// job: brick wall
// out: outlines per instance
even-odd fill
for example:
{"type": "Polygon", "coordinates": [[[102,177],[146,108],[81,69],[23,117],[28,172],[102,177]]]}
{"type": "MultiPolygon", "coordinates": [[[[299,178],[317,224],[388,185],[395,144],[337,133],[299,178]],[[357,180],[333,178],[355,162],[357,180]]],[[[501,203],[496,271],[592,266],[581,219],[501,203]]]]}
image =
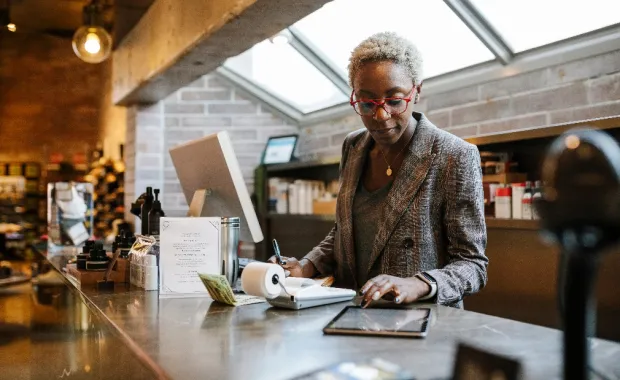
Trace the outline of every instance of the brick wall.
{"type": "Polygon", "coordinates": [[[102,66],[84,63],[73,54],[70,41],[40,34],[17,33],[2,33],[0,46],[0,161],[16,160],[21,161],[29,160],[46,163],[50,153],[61,153],[69,160],[74,153],[86,153],[95,146],[98,139],[98,110],[103,80],[102,66]]]}
{"type": "Polygon", "coordinates": [[[127,176],[132,183],[133,189],[128,184],[127,193],[128,204],[148,186],[157,186],[162,188],[163,200],[162,206],[167,216],[185,216],[188,207],[168,152],[169,149],[179,144],[221,131],[229,132],[248,189],[252,194],[254,169],[259,163],[268,136],[296,133],[298,128],[287,123],[267,110],[264,106],[246,98],[240,90],[234,87],[216,74],[210,74],[177,91],[164,100],[150,107],[134,108],[128,112],[126,146],[127,176]]]}
{"type": "MultiPolygon", "coordinates": [[[[539,70],[445,93],[424,96],[424,90],[417,110],[425,113],[433,123],[461,137],[465,137],[509,131],[601,117],[620,115],[620,50],[610,53],[539,70]]],[[[299,151],[302,158],[306,159],[339,156],[342,142],[347,132],[363,127],[359,117],[351,110],[352,115],[335,120],[303,128],[299,151]]]]}

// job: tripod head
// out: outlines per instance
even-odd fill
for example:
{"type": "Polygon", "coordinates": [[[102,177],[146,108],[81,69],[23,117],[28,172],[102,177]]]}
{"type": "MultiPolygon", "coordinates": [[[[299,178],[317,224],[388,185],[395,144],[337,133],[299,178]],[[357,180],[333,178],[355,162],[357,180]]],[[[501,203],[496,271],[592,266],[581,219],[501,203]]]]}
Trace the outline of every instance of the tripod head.
{"type": "Polygon", "coordinates": [[[601,250],[620,241],[620,148],[614,139],[604,132],[594,130],[584,129],[569,131],[563,134],[552,143],[544,160],[542,169],[543,197],[534,205],[541,216],[541,230],[569,253],[575,250],[593,253],[601,250]]]}

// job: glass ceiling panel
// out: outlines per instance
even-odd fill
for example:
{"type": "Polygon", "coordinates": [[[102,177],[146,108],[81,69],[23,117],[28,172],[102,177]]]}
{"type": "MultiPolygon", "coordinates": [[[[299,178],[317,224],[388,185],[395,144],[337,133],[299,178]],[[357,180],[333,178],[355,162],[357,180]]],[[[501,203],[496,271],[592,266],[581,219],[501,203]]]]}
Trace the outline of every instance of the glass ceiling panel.
{"type": "Polygon", "coordinates": [[[265,40],[243,53],[226,61],[224,66],[234,71],[238,74],[259,85],[304,113],[310,112],[345,102],[348,98],[324,75],[287,43],[275,43],[265,40]]]}
{"type": "Polygon", "coordinates": [[[321,52],[341,69],[346,77],[349,56],[354,47],[373,33],[385,31],[394,31],[411,40],[422,53],[424,61],[424,77],[427,78],[459,69],[475,64],[494,59],[493,55],[483,44],[449,8],[442,0],[382,0],[334,0],[315,12],[296,23],[295,27],[321,52]]]}
{"type": "Polygon", "coordinates": [[[563,0],[470,0],[472,3],[505,40],[516,53],[579,35],[620,22],[620,0],[591,0],[585,1],[573,0],[569,1],[563,0]]]}

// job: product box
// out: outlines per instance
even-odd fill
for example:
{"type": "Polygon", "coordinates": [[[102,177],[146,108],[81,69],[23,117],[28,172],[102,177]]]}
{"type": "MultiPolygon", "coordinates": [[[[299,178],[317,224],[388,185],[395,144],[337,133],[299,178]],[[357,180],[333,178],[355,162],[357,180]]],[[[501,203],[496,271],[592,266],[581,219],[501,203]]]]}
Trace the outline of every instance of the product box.
{"type": "Polygon", "coordinates": [[[337,201],[338,200],[334,199],[326,201],[324,200],[317,200],[313,201],[313,214],[322,215],[336,215],[336,207],[337,201]]]}

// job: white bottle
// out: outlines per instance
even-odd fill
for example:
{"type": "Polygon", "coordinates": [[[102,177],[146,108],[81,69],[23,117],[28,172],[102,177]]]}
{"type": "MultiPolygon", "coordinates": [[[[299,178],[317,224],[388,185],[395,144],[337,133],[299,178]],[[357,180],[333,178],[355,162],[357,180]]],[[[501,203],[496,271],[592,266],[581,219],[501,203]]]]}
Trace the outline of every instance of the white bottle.
{"type": "Polygon", "coordinates": [[[532,219],[536,220],[540,219],[539,215],[535,206],[537,201],[542,198],[542,183],[539,179],[538,181],[535,181],[535,185],[532,196],[532,219]]]}
{"type": "Polygon", "coordinates": [[[307,195],[306,186],[304,182],[305,181],[297,180],[295,184],[297,190],[298,214],[306,214],[306,197],[307,195]]]}
{"type": "Polygon", "coordinates": [[[512,219],[523,219],[522,212],[522,199],[525,192],[525,183],[514,183],[511,185],[512,189],[512,219]]]}
{"type": "Polygon", "coordinates": [[[522,201],[522,219],[532,220],[532,197],[531,182],[527,181],[526,184],[525,193],[523,194],[522,201]]]}
{"type": "Polygon", "coordinates": [[[290,214],[298,214],[298,198],[297,187],[296,183],[290,183],[288,186],[288,210],[290,214]]]}
{"type": "Polygon", "coordinates": [[[512,202],[511,199],[511,187],[500,187],[496,189],[495,204],[495,217],[499,219],[510,219],[511,217],[512,202]]]}

